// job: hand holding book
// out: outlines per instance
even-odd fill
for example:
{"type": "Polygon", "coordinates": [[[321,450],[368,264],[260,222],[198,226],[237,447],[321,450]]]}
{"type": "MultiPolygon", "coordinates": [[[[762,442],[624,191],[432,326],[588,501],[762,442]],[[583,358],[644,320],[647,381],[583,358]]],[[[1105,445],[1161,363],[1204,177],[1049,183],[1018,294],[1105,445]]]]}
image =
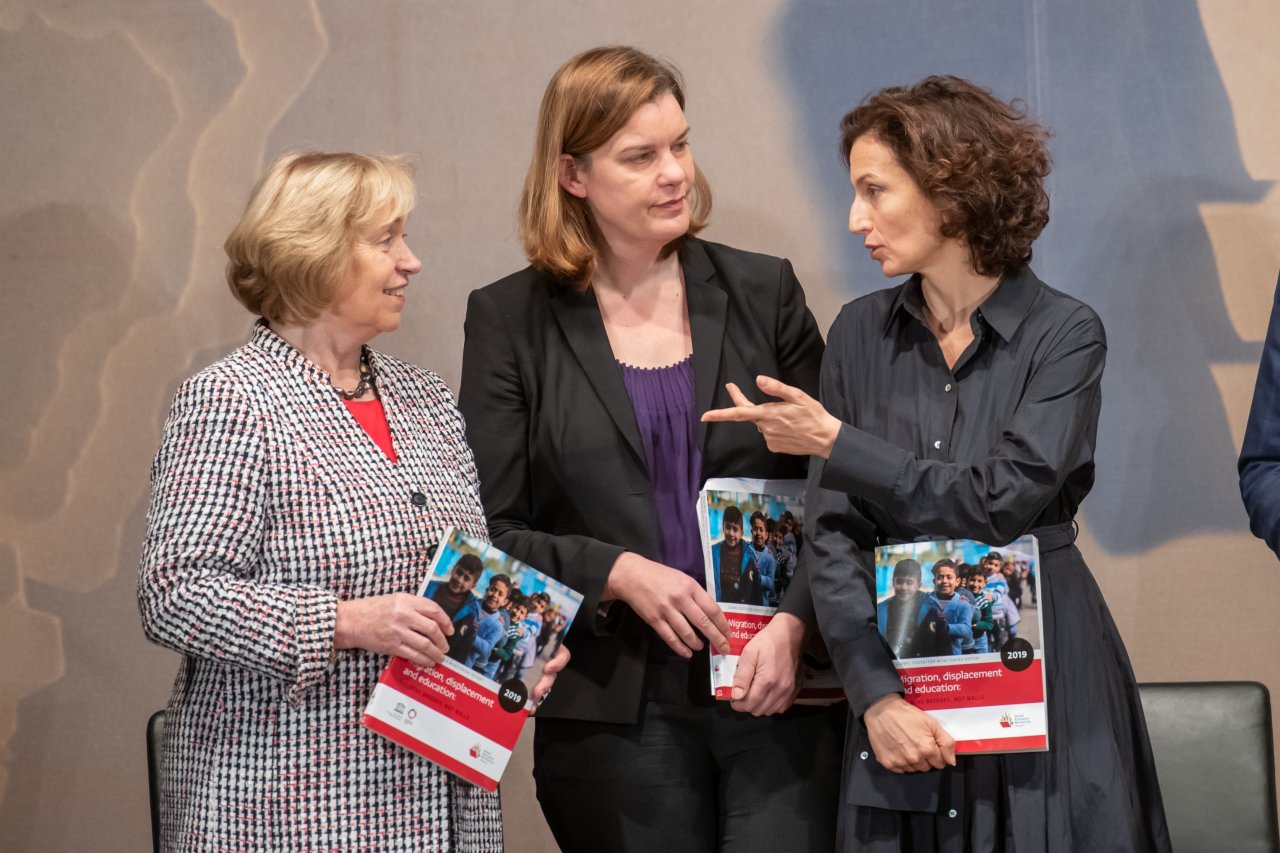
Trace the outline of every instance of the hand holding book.
{"type": "Polygon", "coordinates": [[[607,580],[602,600],[623,600],[645,621],[672,650],[687,659],[704,646],[699,635],[708,639],[718,652],[729,653],[729,626],[719,607],[705,589],[684,573],[630,552],[625,552],[616,560],[607,580]]]}
{"type": "Polygon", "coordinates": [[[716,698],[731,701],[733,709],[759,716],[784,712],[792,703],[829,704],[843,699],[843,692],[820,642],[814,642],[803,620],[787,612],[778,611],[788,593],[802,538],[804,480],[714,479],[706,482],[699,498],[699,528],[702,536],[706,592],[717,601],[728,625],[729,651],[716,650],[711,657],[711,689],[716,698]]]}
{"type": "Polygon", "coordinates": [[[377,653],[400,657],[422,666],[432,666],[442,661],[448,650],[447,636],[454,632],[449,618],[435,602],[407,593],[395,593],[338,602],[335,621],[334,646],[336,650],[362,648],[377,653]]]}
{"type": "Polygon", "coordinates": [[[784,712],[792,705],[800,689],[799,672],[807,631],[803,621],[789,614],[777,614],[747,644],[739,658],[734,675],[731,696],[731,705],[735,710],[758,716],[765,716],[784,712]]]}
{"type": "Polygon", "coordinates": [[[1002,583],[1001,562],[1024,566],[1029,573],[1039,566],[1038,542],[1029,534],[995,550],[988,544],[973,540],[929,540],[886,544],[874,549],[877,628],[902,682],[902,693],[882,697],[863,715],[878,761],[892,771],[905,772],[939,767],[939,751],[964,754],[1046,750],[1048,746],[1044,651],[1040,613],[1014,614],[1017,629],[1006,627],[1007,636],[1001,636],[987,582],[1002,583]]]}
{"type": "Polygon", "coordinates": [[[345,610],[335,642],[357,636],[359,644],[380,643],[378,650],[392,655],[369,699],[362,720],[364,726],[485,789],[495,790],[528,715],[546,698],[558,673],[565,668],[570,656],[562,641],[584,599],[581,594],[490,544],[451,527],[444,532],[418,596],[384,596],[345,610]],[[547,628],[543,646],[535,645],[547,628]]]}
{"type": "Polygon", "coordinates": [[[895,773],[920,772],[956,765],[955,740],[936,720],[910,704],[898,694],[892,693],[871,704],[864,713],[864,720],[872,747],[880,764],[895,773]]]}

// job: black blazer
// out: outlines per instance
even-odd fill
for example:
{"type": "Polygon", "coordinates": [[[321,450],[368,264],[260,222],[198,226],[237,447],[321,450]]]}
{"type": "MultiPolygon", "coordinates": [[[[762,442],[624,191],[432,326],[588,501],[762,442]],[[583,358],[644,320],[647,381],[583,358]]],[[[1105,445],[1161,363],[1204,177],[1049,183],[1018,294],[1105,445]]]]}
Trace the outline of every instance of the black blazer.
{"type": "MultiPolygon", "coordinates": [[[[657,560],[656,514],[637,421],[591,288],[581,294],[530,267],[470,294],[466,319],[462,383],[459,401],[480,474],[482,498],[494,544],[583,593],[586,598],[566,640],[573,657],[539,715],[629,724],[637,719],[648,643],[662,641],[621,601],[611,606],[607,619],[597,618],[600,597],[613,562],[626,550],[657,560]]],[[[723,385],[732,380],[751,395],[757,374],[768,374],[816,395],[823,342],[789,261],[688,238],[679,250],[691,330],[697,411],[733,405],[723,385]]],[[[703,478],[730,476],[790,478],[805,477],[807,458],[770,454],[753,424],[702,424],[703,478]]],[[[798,574],[783,608],[815,625],[806,576],[798,574]]]]}

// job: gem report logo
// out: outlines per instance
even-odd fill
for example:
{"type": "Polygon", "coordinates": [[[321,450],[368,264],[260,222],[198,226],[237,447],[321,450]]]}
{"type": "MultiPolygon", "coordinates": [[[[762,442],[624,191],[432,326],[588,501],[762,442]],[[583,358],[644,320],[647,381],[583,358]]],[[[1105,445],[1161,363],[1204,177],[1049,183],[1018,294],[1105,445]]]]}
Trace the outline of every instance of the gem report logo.
{"type": "Polygon", "coordinates": [[[1032,721],[1028,716],[1021,714],[1012,714],[1006,712],[1001,715],[999,722],[1000,728],[1009,729],[1019,728],[1032,725],[1032,721]]]}
{"type": "Polygon", "coordinates": [[[475,742],[469,747],[468,752],[470,756],[480,764],[485,765],[490,765],[494,763],[494,755],[488,750],[483,748],[479,742],[475,742]]]}

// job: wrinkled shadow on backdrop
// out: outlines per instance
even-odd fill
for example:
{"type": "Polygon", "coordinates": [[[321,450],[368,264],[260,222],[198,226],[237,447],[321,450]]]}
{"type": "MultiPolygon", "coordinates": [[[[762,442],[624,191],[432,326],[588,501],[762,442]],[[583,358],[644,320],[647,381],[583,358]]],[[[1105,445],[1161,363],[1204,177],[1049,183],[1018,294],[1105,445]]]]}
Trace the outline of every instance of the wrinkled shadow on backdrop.
{"type": "Polygon", "coordinates": [[[1210,364],[1256,362],[1260,347],[1241,340],[1227,317],[1211,246],[1197,206],[1205,202],[1255,203],[1268,188],[1245,173],[1226,94],[1193,0],[1153,4],[1010,2],[821,2],[793,0],[779,18],[773,48],[795,104],[798,137],[805,140],[815,196],[829,220],[849,298],[888,284],[862,250],[860,240],[843,232],[851,195],[837,150],[839,117],[868,93],[882,86],[908,84],[928,74],[949,73],[973,79],[1004,98],[1020,97],[1053,130],[1052,221],[1036,248],[1033,269],[1051,285],[1091,303],[1108,327],[1109,355],[1099,436],[1097,486],[1082,509],[1092,533],[1112,552],[1140,552],[1173,538],[1207,530],[1245,530],[1234,471],[1235,450],[1210,364]]]}

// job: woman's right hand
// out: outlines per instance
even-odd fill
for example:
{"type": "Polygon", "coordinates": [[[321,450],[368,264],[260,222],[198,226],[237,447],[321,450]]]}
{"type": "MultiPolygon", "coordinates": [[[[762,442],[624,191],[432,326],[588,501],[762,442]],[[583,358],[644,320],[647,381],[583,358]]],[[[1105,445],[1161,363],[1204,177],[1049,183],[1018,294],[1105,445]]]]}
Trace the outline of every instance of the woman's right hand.
{"type": "Polygon", "coordinates": [[[626,551],[615,562],[609,574],[601,601],[620,600],[628,604],[658,635],[672,650],[687,659],[704,646],[698,634],[706,638],[719,654],[728,654],[730,649],[727,637],[729,630],[727,620],[712,597],[687,574],[626,551]]]}
{"type": "Polygon", "coordinates": [[[434,601],[405,592],[338,602],[334,641],[335,649],[361,648],[381,654],[398,656],[420,666],[429,667],[441,662],[448,650],[447,636],[453,633],[452,621],[434,601]]]}
{"type": "Polygon", "coordinates": [[[864,722],[877,760],[887,769],[895,773],[920,772],[955,764],[955,740],[936,720],[906,701],[901,695],[894,693],[885,696],[870,705],[864,715],[864,722]]]}

